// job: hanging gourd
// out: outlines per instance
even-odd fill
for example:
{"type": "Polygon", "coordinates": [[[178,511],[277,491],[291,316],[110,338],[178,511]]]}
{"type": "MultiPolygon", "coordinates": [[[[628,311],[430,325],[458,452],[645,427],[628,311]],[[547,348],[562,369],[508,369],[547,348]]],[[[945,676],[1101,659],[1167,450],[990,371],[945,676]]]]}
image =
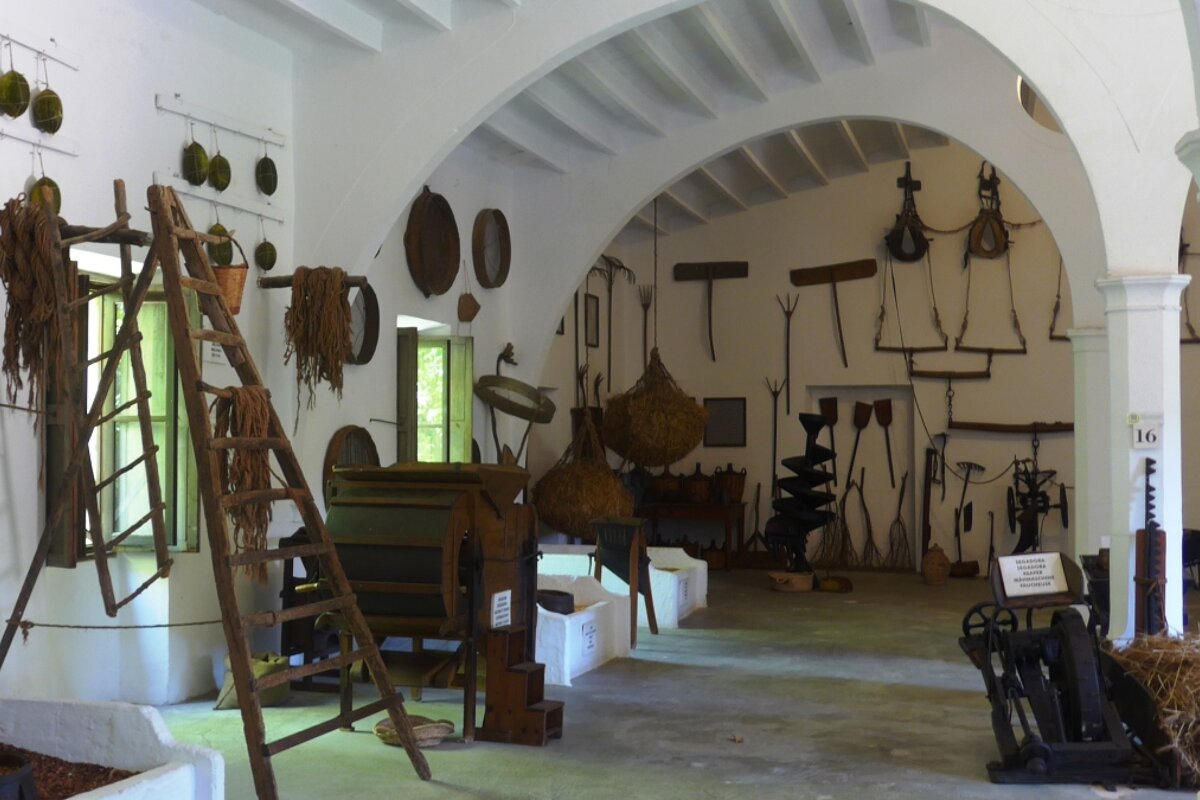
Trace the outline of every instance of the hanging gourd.
{"type": "Polygon", "coordinates": [[[199,186],[204,184],[208,176],[209,160],[205,148],[194,140],[183,149],[182,162],[182,174],[190,185],[199,186]]]}
{"type": "Polygon", "coordinates": [[[264,155],[257,161],[255,169],[255,178],[256,184],[260,192],[268,196],[273,195],[277,188],[278,182],[278,175],[276,166],[273,160],[268,156],[264,155]]]}
{"type": "Polygon", "coordinates": [[[44,175],[32,183],[27,193],[30,205],[34,207],[40,206],[43,201],[43,188],[49,188],[52,194],[52,205],[56,215],[61,211],[61,191],[56,182],[44,175]]]}
{"type": "Polygon", "coordinates": [[[254,256],[256,265],[263,271],[269,271],[275,266],[277,259],[277,251],[274,245],[269,241],[264,239],[255,249],[254,256]]]}
{"type": "Polygon", "coordinates": [[[63,104],[59,95],[49,87],[45,56],[40,56],[42,67],[42,73],[45,80],[43,87],[32,99],[31,110],[31,120],[34,127],[44,133],[53,134],[60,129],[63,119],[63,104]]]}
{"type": "Polygon", "coordinates": [[[9,53],[10,70],[0,75],[0,111],[15,119],[25,112],[29,105],[31,97],[30,87],[27,79],[20,72],[16,71],[12,61],[12,42],[6,42],[9,53]]]}
{"type": "Polygon", "coordinates": [[[208,184],[219,192],[223,191],[230,185],[231,179],[231,165],[227,158],[218,151],[209,162],[208,171],[208,184]]]}
{"type": "Polygon", "coordinates": [[[226,266],[232,263],[233,251],[232,234],[218,221],[207,231],[211,236],[224,237],[220,243],[210,242],[206,243],[206,248],[209,259],[213,266],[226,266]]]}

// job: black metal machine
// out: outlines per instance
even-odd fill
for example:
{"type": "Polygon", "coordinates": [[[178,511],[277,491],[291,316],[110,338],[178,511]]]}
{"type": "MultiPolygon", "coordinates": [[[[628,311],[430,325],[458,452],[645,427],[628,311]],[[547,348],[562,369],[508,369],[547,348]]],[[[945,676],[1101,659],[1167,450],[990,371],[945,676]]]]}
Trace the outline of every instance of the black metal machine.
{"type": "Polygon", "coordinates": [[[1007,491],[1007,521],[1010,532],[1015,532],[1020,526],[1020,535],[1013,554],[1040,549],[1040,518],[1055,509],[1059,510],[1063,527],[1069,527],[1069,510],[1065,484],[1058,483],[1058,503],[1051,502],[1048,490],[1057,471],[1040,469],[1037,462],[1035,449],[1035,459],[1015,460],[1013,468],[1013,484],[1007,491]]]}
{"type": "Polygon", "coordinates": [[[960,647],[981,672],[991,706],[992,725],[1002,759],[987,764],[989,776],[994,783],[1034,784],[1047,783],[1170,783],[1169,770],[1153,756],[1163,736],[1154,722],[1154,705],[1144,688],[1099,647],[1096,626],[1073,607],[1086,602],[1080,567],[1057,552],[1000,557],[990,576],[994,600],[976,604],[963,618],[960,647]],[[1047,627],[1033,628],[1035,610],[1054,609],[1047,627]],[[1018,614],[1024,609],[1026,618],[1023,629],[1018,614]]]}

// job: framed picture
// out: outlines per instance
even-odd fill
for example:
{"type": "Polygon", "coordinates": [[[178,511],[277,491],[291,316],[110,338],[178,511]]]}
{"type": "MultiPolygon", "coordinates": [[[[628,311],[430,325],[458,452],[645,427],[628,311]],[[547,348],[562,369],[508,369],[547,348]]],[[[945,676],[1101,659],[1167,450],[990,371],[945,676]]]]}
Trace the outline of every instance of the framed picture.
{"type": "Polygon", "coordinates": [[[590,348],[598,348],[600,344],[599,296],[588,292],[585,296],[585,345],[590,348]]]}
{"type": "Polygon", "coordinates": [[[560,321],[557,327],[556,332],[557,335],[564,335],[565,331],[565,316],[560,318],[560,321]]]}
{"type": "Polygon", "coordinates": [[[744,397],[732,397],[730,398],[704,398],[703,405],[709,414],[706,425],[703,443],[705,447],[746,447],[746,401],[744,397]]]}

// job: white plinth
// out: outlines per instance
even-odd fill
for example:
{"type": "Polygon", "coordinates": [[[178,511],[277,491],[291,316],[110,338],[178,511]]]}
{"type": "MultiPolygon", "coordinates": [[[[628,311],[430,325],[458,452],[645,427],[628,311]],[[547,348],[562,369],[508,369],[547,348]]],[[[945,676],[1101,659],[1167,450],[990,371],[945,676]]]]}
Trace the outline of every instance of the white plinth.
{"type": "MultiPolygon", "coordinates": [[[[649,547],[651,587],[658,626],[662,629],[676,629],[680,621],[696,610],[707,606],[707,562],[689,557],[681,548],[661,547],[649,547]]],[[[543,554],[538,568],[540,574],[589,576],[593,574],[594,565],[590,558],[596,549],[591,545],[544,544],[540,548],[543,554]]],[[[602,574],[602,584],[606,590],[628,597],[629,586],[606,568],[602,574]]],[[[639,627],[648,627],[644,597],[639,596],[639,627]]]]}
{"type": "Polygon", "coordinates": [[[564,591],[573,594],[577,611],[568,615],[553,613],[539,606],[536,641],[536,660],[545,665],[545,680],[548,684],[570,686],[572,679],[614,658],[630,656],[629,605],[628,595],[619,595],[606,591],[594,578],[583,576],[538,575],[538,589],[564,591]]]}
{"type": "Polygon", "coordinates": [[[211,749],[175,742],[158,712],[152,707],[124,703],[41,700],[2,698],[0,702],[0,741],[70,761],[92,763],[127,770],[142,771],[138,775],[74,797],[78,800],[100,800],[105,797],[127,800],[224,800],[224,763],[221,755],[211,749]]]}

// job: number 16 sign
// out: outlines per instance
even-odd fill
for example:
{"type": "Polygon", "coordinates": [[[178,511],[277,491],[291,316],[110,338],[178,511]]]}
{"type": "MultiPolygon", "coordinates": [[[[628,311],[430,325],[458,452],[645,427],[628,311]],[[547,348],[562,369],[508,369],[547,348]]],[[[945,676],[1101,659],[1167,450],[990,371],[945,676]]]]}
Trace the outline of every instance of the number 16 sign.
{"type": "Polygon", "coordinates": [[[1127,420],[1131,430],[1132,445],[1133,449],[1154,449],[1161,446],[1162,428],[1162,417],[1158,415],[1151,415],[1131,413],[1127,420]]]}

